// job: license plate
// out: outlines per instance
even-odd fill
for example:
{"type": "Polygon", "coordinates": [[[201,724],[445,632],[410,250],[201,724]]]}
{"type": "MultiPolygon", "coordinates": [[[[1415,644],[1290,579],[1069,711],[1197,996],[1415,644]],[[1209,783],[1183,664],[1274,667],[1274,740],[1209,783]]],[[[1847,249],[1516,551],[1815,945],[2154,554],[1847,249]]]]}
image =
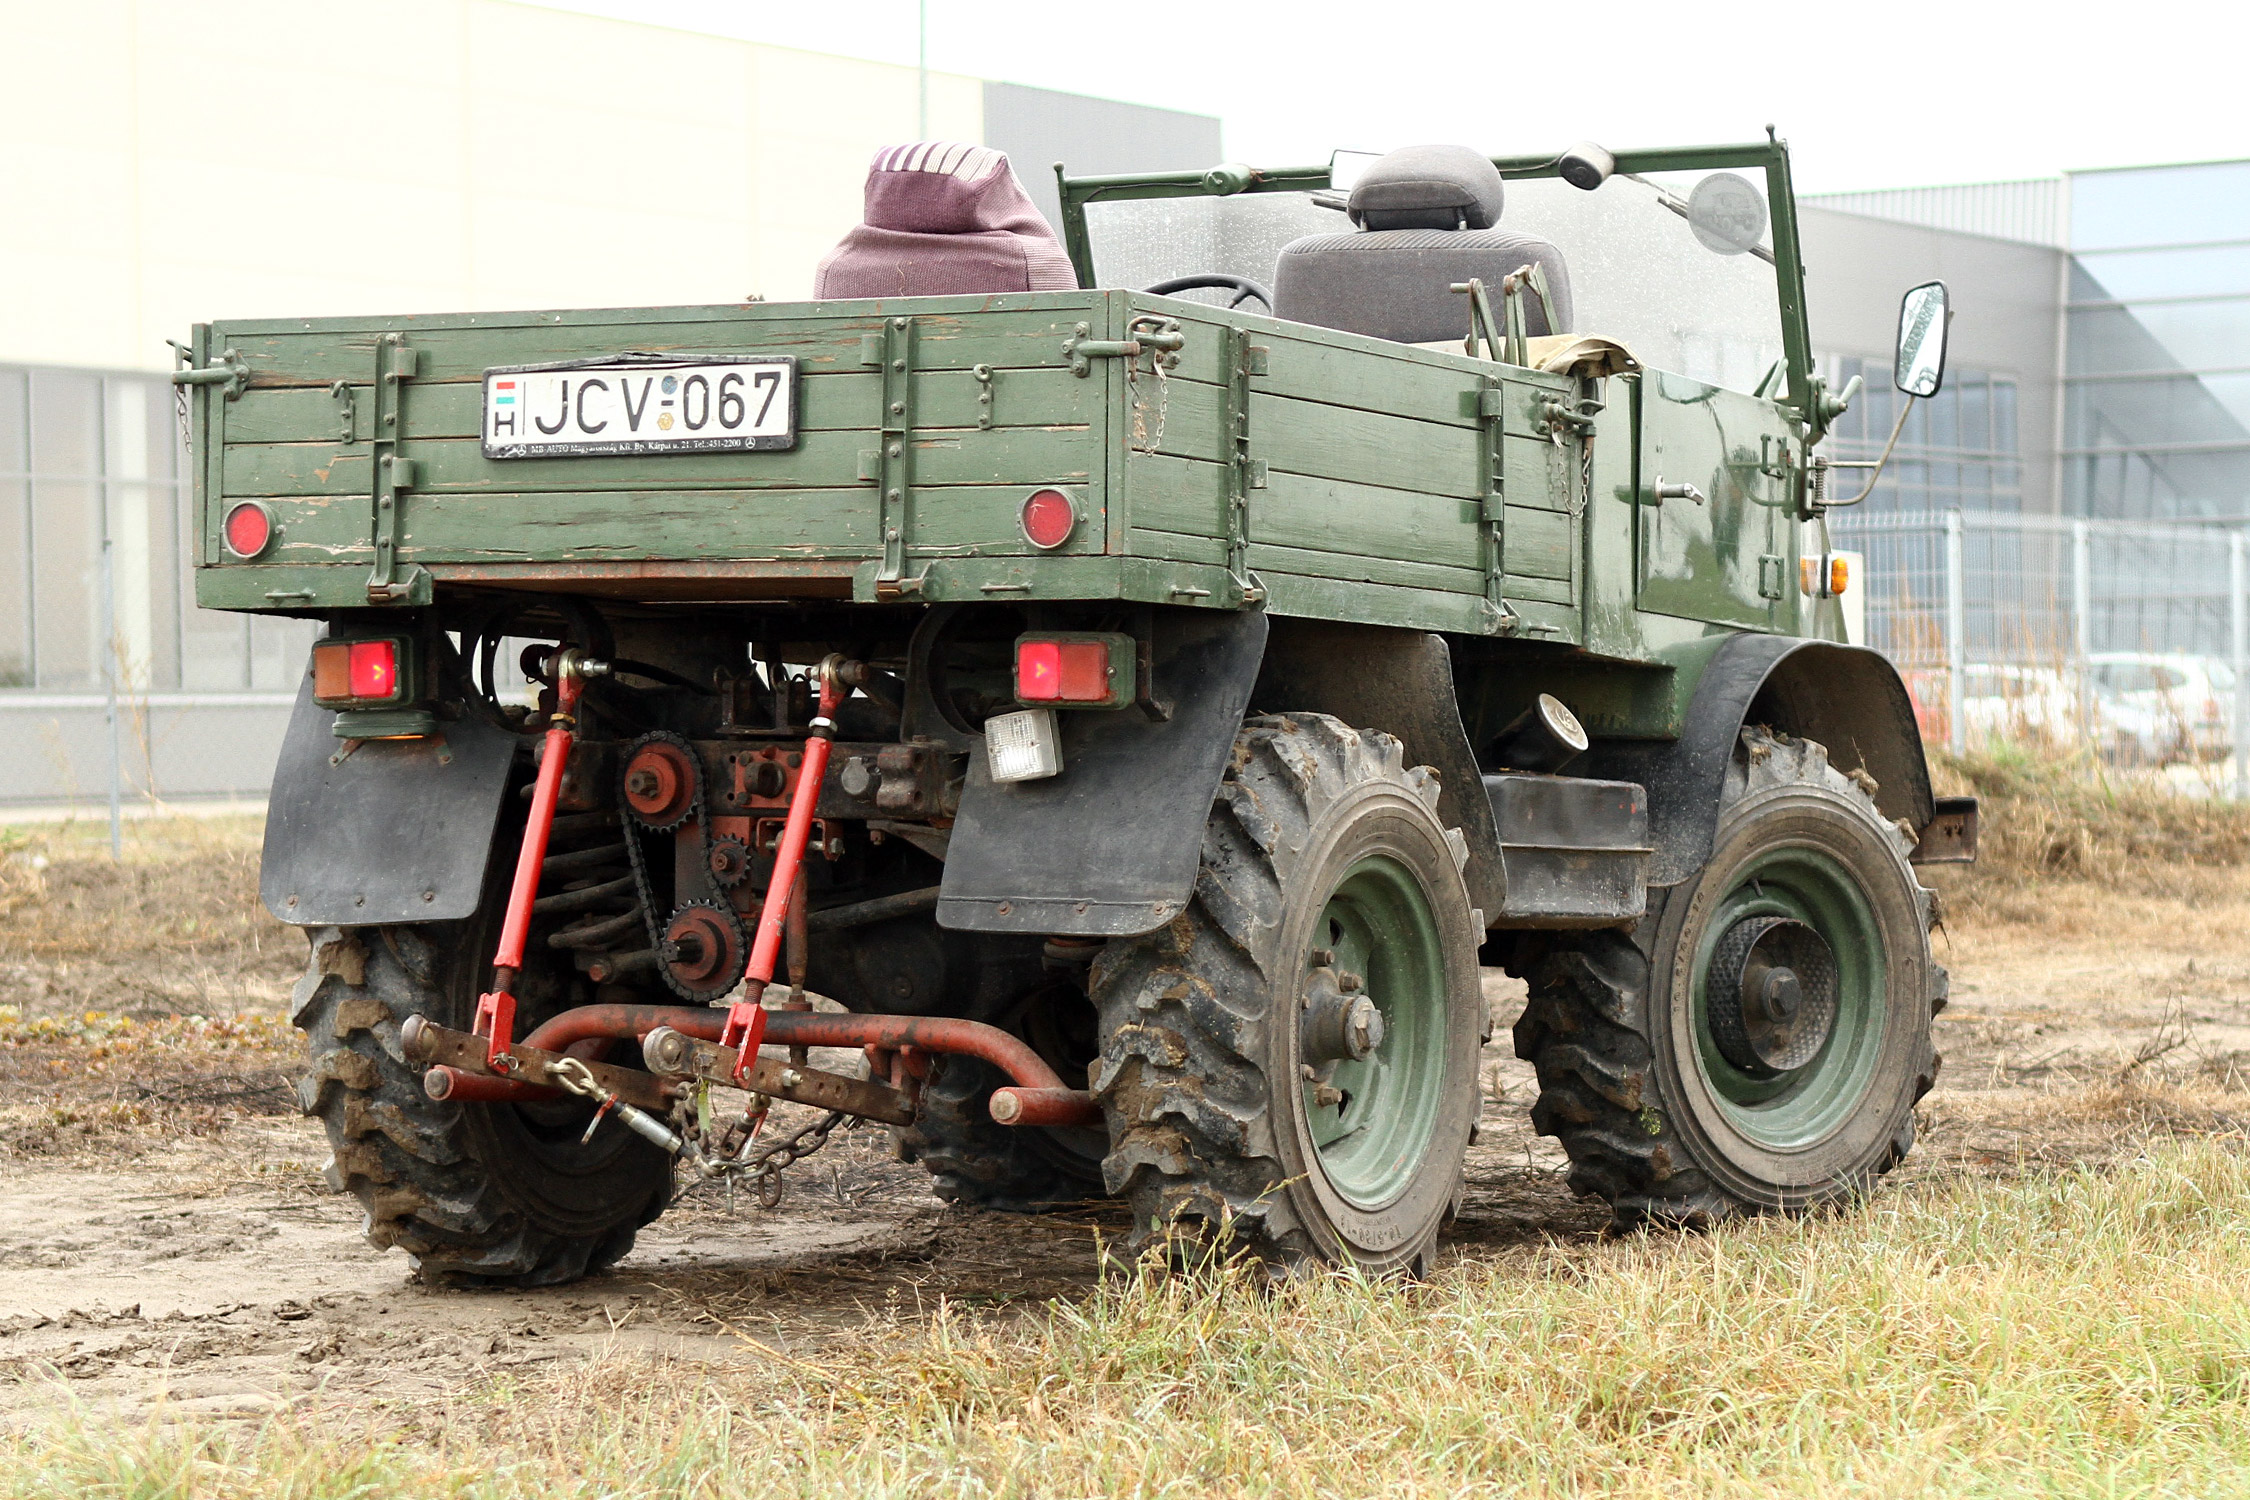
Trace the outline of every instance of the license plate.
{"type": "Polygon", "coordinates": [[[488,459],[790,449],[796,445],[797,360],[792,356],[750,356],[693,361],[629,361],[489,370],[484,379],[483,452],[488,459]]]}

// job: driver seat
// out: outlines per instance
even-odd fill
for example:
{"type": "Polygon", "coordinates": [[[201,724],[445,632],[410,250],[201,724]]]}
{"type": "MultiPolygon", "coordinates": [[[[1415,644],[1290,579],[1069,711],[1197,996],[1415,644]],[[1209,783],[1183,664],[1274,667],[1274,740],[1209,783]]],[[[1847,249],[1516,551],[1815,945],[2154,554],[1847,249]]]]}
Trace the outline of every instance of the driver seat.
{"type": "Polygon", "coordinates": [[[921,142],[884,148],[873,159],[865,187],[863,218],[817,266],[814,283],[815,298],[866,298],[1075,289],[1076,277],[1061,243],[1015,177],[1005,154],[985,147],[941,142],[921,142]]]}
{"type": "Polygon", "coordinates": [[[1469,325],[1468,299],[1449,290],[1453,284],[1480,278],[1497,304],[1502,278],[1533,264],[1541,266],[1552,302],[1552,319],[1536,295],[1526,298],[1527,332],[1533,338],[1566,333],[1573,327],[1569,276],[1559,249],[1543,238],[1496,228],[1504,197],[1504,183],[1491,161],[1468,147],[1429,144],[1389,152],[1366,170],[1349,194],[1348,211],[1357,231],[1309,236],[1288,243],[1280,253],[1275,282],[1276,317],[1410,344],[1462,339],[1469,325]]]}

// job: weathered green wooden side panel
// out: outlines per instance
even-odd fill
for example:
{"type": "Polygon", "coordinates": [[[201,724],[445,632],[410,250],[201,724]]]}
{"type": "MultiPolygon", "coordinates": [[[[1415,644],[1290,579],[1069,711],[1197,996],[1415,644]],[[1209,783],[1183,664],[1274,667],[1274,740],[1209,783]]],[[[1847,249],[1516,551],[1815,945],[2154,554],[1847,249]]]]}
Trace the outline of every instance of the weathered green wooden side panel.
{"type": "Polygon", "coordinates": [[[1480,634],[1503,628],[1502,598],[1527,630],[1553,642],[1579,639],[1586,505],[1575,443],[1554,441],[1539,404],[1569,390],[1559,377],[1141,294],[1107,292],[819,304],[216,325],[207,348],[232,348],[251,368],[249,387],[230,402],[206,386],[195,397],[218,445],[203,470],[205,562],[215,562],[217,513],[236,497],[266,502],[281,529],[273,553],[204,591],[215,604],[350,604],[372,558],[376,352],[384,334],[403,334],[416,366],[400,389],[400,452],[415,468],[399,510],[398,557],[438,577],[629,589],[635,566],[687,588],[699,566],[754,593],[754,577],[819,578],[871,598],[886,525],[902,521],[907,572],[924,597],[1141,597],[1234,606],[1254,582],[1272,611],[1480,634]],[[630,351],[669,355],[788,352],[801,360],[799,443],[789,452],[486,460],[479,441],[482,375],[490,367],[604,359],[630,351]],[[885,411],[884,328],[896,316],[913,318],[903,497],[888,520],[878,474],[885,411]],[[1151,311],[1176,318],[1187,340],[1169,369],[1100,354],[1072,369],[1071,339],[1117,339],[1151,311]],[[1022,498],[1049,483],[1073,494],[1084,522],[1059,556],[1035,553],[1017,525],[1022,498]]]}

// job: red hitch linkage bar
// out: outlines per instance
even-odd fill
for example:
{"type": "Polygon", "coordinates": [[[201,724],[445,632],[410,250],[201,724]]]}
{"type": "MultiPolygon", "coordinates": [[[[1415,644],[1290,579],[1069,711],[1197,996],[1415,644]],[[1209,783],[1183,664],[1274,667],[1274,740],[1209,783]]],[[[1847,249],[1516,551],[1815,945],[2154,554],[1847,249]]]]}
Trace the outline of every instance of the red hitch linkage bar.
{"type": "Polygon", "coordinates": [[[819,699],[761,909],[746,969],[744,993],[730,1008],[718,1045],[738,1048],[732,1076],[740,1084],[755,1063],[767,1029],[768,1015],[761,998],[772,981],[793,898],[800,888],[800,871],[836,727],[833,717],[840,707],[842,688],[838,678],[843,659],[832,655],[821,662],[819,699]]]}
{"type": "Polygon", "coordinates": [[[549,656],[557,702],[549,719],[532,801],[495,960],[492,990],[479,997],[471,1032],[487,1041],[487,1066],[498,1076],[514,1074],[518,1064],[510,1051],[516,1004],[511,988],[521,970],[531,916],[576,725],[576,713],[585,679],[608,674],[608,664],[588,658],[575,649],[561,649],[549,656]]]}

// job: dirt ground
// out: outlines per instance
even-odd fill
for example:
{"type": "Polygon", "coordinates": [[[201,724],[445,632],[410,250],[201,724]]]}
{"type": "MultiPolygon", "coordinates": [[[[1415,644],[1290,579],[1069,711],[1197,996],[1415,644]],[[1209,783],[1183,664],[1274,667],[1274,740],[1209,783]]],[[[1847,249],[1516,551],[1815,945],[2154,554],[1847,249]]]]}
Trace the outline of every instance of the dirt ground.
{"type": "MultiPolygon", "coordinates": [[[[354,1203],[323,1185],[326,1146],[317,1124],[297,1116],[289,1083],[299,1044],[282,1013],[300,950],[248,905],[240,860],[201,894],[213,915],[151,938],[140,962],[111,944],[97,961],[73,948],[67,924],[25,922],[26,891],[52,905],[60,891],[98,925],[141,900],[164,905],[162,874],[101,877],[60,859],[16,887],[17,914],[0,931],[0,1366],[0,1421],[19,1420],[66,1397],[120,1413],[249,1414],[317,1396],[370,1407],[412,1402],[561,1362],[781,1356],[834,1339],[913,1331],[943,1302],[993,1309],[1081,1292],[1098,1274],[1100,1244],[1125,1230],[1115,1206],[1030,1218],[955,1211],[931,1197],[921,1168],[892,1161],[887,1131],[852,1129],[792,1171],[777,1209],[698,1187],[664,1216],[614,1271],[565,1288],[520,1293],[433,1291],[410,1281],[404,1256],[367,1247],[354,1203]]],[[[2173,895],[2124,898],[2088,884],[1974,909],[1937,938],[1954,1001],[1937,1026],[1945,1073],[1923,1108],[1919,1150],[1883,1191],[1899,1193],[1934,1174],[2011,1174],[2031,1165],[2126,1159],[2155,1131],[2243,1132],[2250,1110],[2250,951],[2238,937],[2250,912],[2250,879],[2226,872],[2173,895]]],[[[1527,1126],[1534,1081],[1506,1047],[1521,988],[1493,971],[1485,984],[1495,1018],[1482,1137],[1469,1158],[1469,1195],[1447,1253],[1468,1258],[1532,1240],[1598,1235],[1607,1215],[1567,1193],[1559,1150],[1527,1126]]]]}

